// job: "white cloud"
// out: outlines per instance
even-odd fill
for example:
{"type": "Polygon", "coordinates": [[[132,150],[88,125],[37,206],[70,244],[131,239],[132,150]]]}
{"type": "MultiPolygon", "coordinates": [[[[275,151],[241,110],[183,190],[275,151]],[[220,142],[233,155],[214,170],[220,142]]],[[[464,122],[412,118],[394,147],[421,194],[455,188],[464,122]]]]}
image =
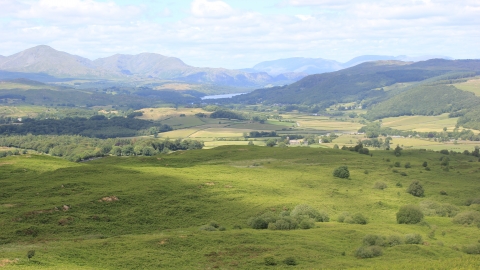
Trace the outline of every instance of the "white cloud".
{"type": "MultiPolygon", "coordinates": [[[[113,2],[102,2],[91,0],[52,1],[48,0],[21,2],[0,0],[0,4],[9,8],[11,21],[0,21],[0,55],[8,55],[39,44],[46,44],[58,49],[93,59],[117,53],[135,54],[148,51],[181,58],[188,64],[200,66],[239,68],[252,66],[260,61],[297,56],[316,57],[346,61],[356,56],[365,54],[408,55],[433,54],[450,56],[458,58],[480,58],[478,47],[480,40],[480,2],[471,0],[465,1],[356,1],[341,8],[335,7],[335,12],[323,12],[340,1],[289,0],[279,11],[292,8],[291,16],[271,11],[268,15],[259,12],[237,10],[222,1],[195,0],[185,7],[185,17],[160,23],[146,19],[145,14],[153,12],[142,6],[121,6],[113,2]],[[308,4],[312,13],[305,9],[308,4]]],[[[168,11],[178,14],[180,10],[166,10],[164,6],[155,13],[167,17],[168,11]]]]}
{"type": "Polygon", "coordinates": [[[215,18],[220,18],[230,16],[233,12],[233,8],[225,2],[221,1],[196,0],[191,3],[191,12],[194,16],[198,17],[215,18]]]}

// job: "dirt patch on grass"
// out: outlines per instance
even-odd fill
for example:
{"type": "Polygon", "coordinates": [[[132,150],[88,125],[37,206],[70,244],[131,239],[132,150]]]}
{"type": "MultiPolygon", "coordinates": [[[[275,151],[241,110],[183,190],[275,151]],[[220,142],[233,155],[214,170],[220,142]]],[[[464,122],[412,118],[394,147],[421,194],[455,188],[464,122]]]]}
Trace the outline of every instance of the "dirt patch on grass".
{"type": "Polygon", "coordinates": [[[104,197],[98,201],[102,202],[111,202],[120,200],[117,198],[119,197],[113,196],[106,196],[108,197],[104,197]]]}
{"type": "Polygon", "coordinates": [[[213,182],[208,182],[206,183],[205,184],[205,185],[209,186],[213,186],[216,184],[213,182]]]}
{"type": "Polygon", "coordinates": [[[0,166],[7,165],[12,165],[15,163],[11,162],[2,162],[4,163],[0,163],[0,166]]]}
{"type": "Polygon", "coordinates": [[[6,208],[9,208],[14,207],[17,205],[15,204],[3,204],[2,206],[6,208]]]}
{"type": "Polygon", "coordinates": [[[4,259],[0,260],[0,267],[3,267],[9,264],[12,264],[18,262],[18,259],[11,260],[7,259],[4,259]]]}

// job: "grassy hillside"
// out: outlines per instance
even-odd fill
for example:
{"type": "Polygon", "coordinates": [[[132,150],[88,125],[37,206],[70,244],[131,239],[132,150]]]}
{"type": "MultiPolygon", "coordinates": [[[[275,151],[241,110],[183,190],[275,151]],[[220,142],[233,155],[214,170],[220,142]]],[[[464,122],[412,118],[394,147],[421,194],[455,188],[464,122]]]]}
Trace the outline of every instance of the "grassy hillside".
{"type": "Polygon", "coordinates": [[[51,157],[34,155],[14,156],[0,159],[0,225],[0,260],[8,263],[6,269],[156,269],[160,268],[179,269],[263,269],[270,256],[282,268],[288,267],[282,260],[292,256],[300,269],[337,268],[442,269],[463,268],[474,269],[480,267],[480,255],[468,255],[462,251],[465,246],[477,244],[479,230],[476,225],[463,225],[452,223],[452,218],[435,215],[427,215],[422,223],[415,225],[396,224],[395,215],[400,207],[407,204],[423,205],[425,214],[434,214],[430,205],[449,205],[460,212],[480,210],[478,203],[465,207],[465,200],[480,197],[480,184],[475,180],[480,174],[480,165],[467,155],[449,155],[448,173],[439,159],[446,155],[423,151],[404,151],[398,158],[390,151],[376,151],[370,156],[342,150],[301,148],[274,148],[250,146],[230,146],[206,150],[194,150],[153,157],[109,157],[85,163],[73,163],[51,157]],[[298,204],[307,204],[320,211],[325,211],[330,217],[330,222],[318,222],[310,230],[255,230],[247,227],[248,218],[264,213],[278,214],[285,210],[290,211],[298,204]],[[357,259],[355,254],[366,234],[405,236],[414,233],[421,234],[422,244],[405,244],[382,248],[383,256],[370,259],[357,259]],[[339,223],[339,216],[345,211],[362,214],[369,220],[367,225],[339,223]],[[425,197],[415,197],[405,192],[412,180],[419,180],[425,189],[425,197]],[[333,178],[332,171],[340,165],[347,165],[350,170],[350,179],[333,178]],[[198,228],[214,220],[225,227],[226,231],[205,231],[198,228]],[[374,188],[377,182],[383,182],[388,187],[382,190],[374,188]],[[35,256],[29,261],[26,256],[28,250],[36,250],[35,256]],[[428,161],[429,172],[421,164],[428,161]],[[408,161],[412,168],[403,168],[408,161]],[[402,167],[393,167],[398,161],[402,167]]]}
{"type": "Polygon", "coordinates": [[[239,102],[256,103],[264,103],[271,104],[275,103],[290,104],[320,104],[327,106],[334,103],[341,102],[363,101],[370,104],[374,100],[380,100],[388,96],[384,91],[374,91],[397,83],[418,82],[447,74],[456,74],[460,77],[460,73],[468,72],[470,76],[475,76],[475,72],[480,71],[480,60],[456,60],[452,61],[437,59],[413,63],[397,61],[381,61],[365,63],[349,68],[334,72],[322,74],[310,75],[295,83],[282,87],[277,87],[265,89],[260,89],[248,94],[235,97],[232,99],[239,102]]]}
{"type": "Polygon", "coordinates": [[[370,120],[407,115],[439,115],[443,113],[455,112],[461,109],[474,107],[480,105],[480,99],[476,97],[473,93],[466,92],[458,89],[453,86],[443,85],[427,85],[412,88],[372,107],[365,116],[370,120]]]}

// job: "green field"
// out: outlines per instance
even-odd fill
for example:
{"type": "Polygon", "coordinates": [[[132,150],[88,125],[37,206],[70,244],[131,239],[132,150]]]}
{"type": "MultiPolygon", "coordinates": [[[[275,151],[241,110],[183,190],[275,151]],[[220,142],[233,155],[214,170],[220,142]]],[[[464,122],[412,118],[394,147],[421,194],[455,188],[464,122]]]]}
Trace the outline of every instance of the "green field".
{"type": "Polygon", "coordinates": [[[437,131],[442,131],[445,126],[450,131],[454,129],[458,118],[449,118],[447,113],[436,116],[411,116],[391,117],[382,119],[382,126],[400,130],[411,130],[420,132],[437,131]]]}
{"type": "Polygon", "coordinates": [[[348,151],[300,147],[292,148],[275,148],[251,146],[225,146],[207,150],[182,151],[153,157],[108,157],[85,163],[75,163],[42,155],[14,156],[0,159],[0,225],[0,260],[6,264],[5,269],[213,269],[270,269],[265,264],[267,258],[272,257],[279,268],[291,268],[282,261],[292,256],[299,269],[328,269],[351,268],[382,269],[479,269],[480,255],[469,255],[463,252],[465,246],[478,244],[480,232],[476,225],[454,224],[451,217],[427,215],[422,223],[414,225],[397,224],[395,216],[400,207],[407,204],[418,205],[426,201],[449,205],[459,211],[480,211],[480,205],[465,206],[465,200],[480,197],[480,163],[472,162],[472,157],[461,154],[450,155],[449,172],[442,169],[439,153],[405,149],[398,158],[390,151],[375,151],[372,157],[348,151]],[[307,204],[318,210],[327,212],[331,221],[315,223],[315,228],[307,230],[253,230],[246,225],[249,218],[267,212],[275,214],[291,210],[298,204],[307,204]],[[414,233],[420,234],[424,240],[418,244],[403,244],[391,247],[382,247],[383,255],[373,259],[359,259],[354,255],[366,234],[405,236],[414,233]],[[340,223],[337,218],[345,211],[362,214],[369,220],[367,225],[340,223]],[[405,192],[412,180],[419,180],[425,189],[425,197],[415,197],[405,192]],[[347,165],[350,170],[350,179],[333,178],[332,171],[340,165],[347,165]],[[206,231],[198,229],[213,220],[225,227],[226,231],[206,231]],[[388,188],[382,190],[373,188],[376,182],[384,182],[388,188]],[[35,256],[29,261],[26,256],[28,250],[36,250],[35,256]],[[424,161],[428,162],[430,172],[421,167],[424,161]],[[407,162],[411,162],[411,168],[402,167],[407,162]],[[394,162],[399,162],[401,167],[392,167],[394,162]]]}
{"type": "Polygon", "coordinates": [[[457,88],[464,91],[468,91],[473,93],[477,96],[480,96],[480,78],[478,77],[474,78],[476,79],[469,80],[466,82],[455,84],[453,85],[457,88]]]}

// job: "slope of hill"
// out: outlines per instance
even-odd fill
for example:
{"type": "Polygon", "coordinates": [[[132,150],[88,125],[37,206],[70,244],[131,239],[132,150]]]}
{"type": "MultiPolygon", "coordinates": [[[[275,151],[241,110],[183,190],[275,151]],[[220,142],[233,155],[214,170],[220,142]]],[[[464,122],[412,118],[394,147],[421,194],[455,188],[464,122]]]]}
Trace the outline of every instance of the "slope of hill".
{"type": "Polygon", "coordinates": [[[245,102],[252,103],[263,102],[269,104],[275,103],[288,104],[322,104],[326,105],[338,102],[346,102],[359,101],[371,98],[384,96],[388,95],[380,88],[397,83],[404,82],[419,82],[431,78],[445,74],[463,71],[469,71],[474,73],[480,71],[480,60],[449,60],[435,59],[416,63],[397,61],[381,61],[364,63],[351,68],[329,73],[310,75],[297,82],[287,86],[256,90],[248,94],[235,97],[233,99],[239,102],[245,102]]]}
{"type": "Polygon", "coordinates": [[[108,157],[85,163],[75,163],[43,155],[32,154],[2,158],[0,169],[2,225],[0,232],[0,251],[2,262],[19,258],[11,268],[32,269],[43,268],[70,269],[268,269],[273,262],[280,268],[293,268],[283,261],[292,262],[300,269],[337,268],[392,269],[417,269],[420,264],[436,269],[478,269],[478,255],[464,254],[477,244],[478,219],[467,225],[452,222],[454,216],[462,217],[479,211],[479,204],[465,205],[467,199],[478,199],[479,181],[471,181],[480,174],[478,162],[470,162],[473,156],[449,155],[449,172],[439,159],[446,155],[425,151],[404,151],[397,157],[390,151],[375,151],[372,157],[348,151],[328,149],[231,146],[205,150],[181,151],[167,155],[128,157],[108,157]],[[313,229],[276,230],[271,226],[263,231],[248,227],[249,218],[262,215],[292,222],[293,208],[303,203],[328,215],[329,222],[313,222],[313,229]],[[420,206],[425,215],[424,222],[416,224],[397,224],[396,215],[400,207],[409,204],[420,206]],[[357,249],[366,243],[367,235],[379,236],[378,247],[381,257],[358,259],[357,249]],[[340,221],[344,212],[358,213],[367,218],[367,225],[340,221]],[[414,180],[421,181],[425,197],[415,197],[405,191],[414,180]],[[348,165],[350,179],[334,178],[331,172],[340,165],[348,165]],[[402,164],[411,163],[411,168],[393,168],[390,159],[402,164]],[[421,241],[405,242],[408,237],[417,234],[421,241]],[[26,255],[29,250],[36,250],[35,256],[28,260],[26,255]],[[428,160],[429,171],[424,170],[421,164],[428,160]],[[377,182],[385,185],[382,189],[374,188],[377,182]]]}

